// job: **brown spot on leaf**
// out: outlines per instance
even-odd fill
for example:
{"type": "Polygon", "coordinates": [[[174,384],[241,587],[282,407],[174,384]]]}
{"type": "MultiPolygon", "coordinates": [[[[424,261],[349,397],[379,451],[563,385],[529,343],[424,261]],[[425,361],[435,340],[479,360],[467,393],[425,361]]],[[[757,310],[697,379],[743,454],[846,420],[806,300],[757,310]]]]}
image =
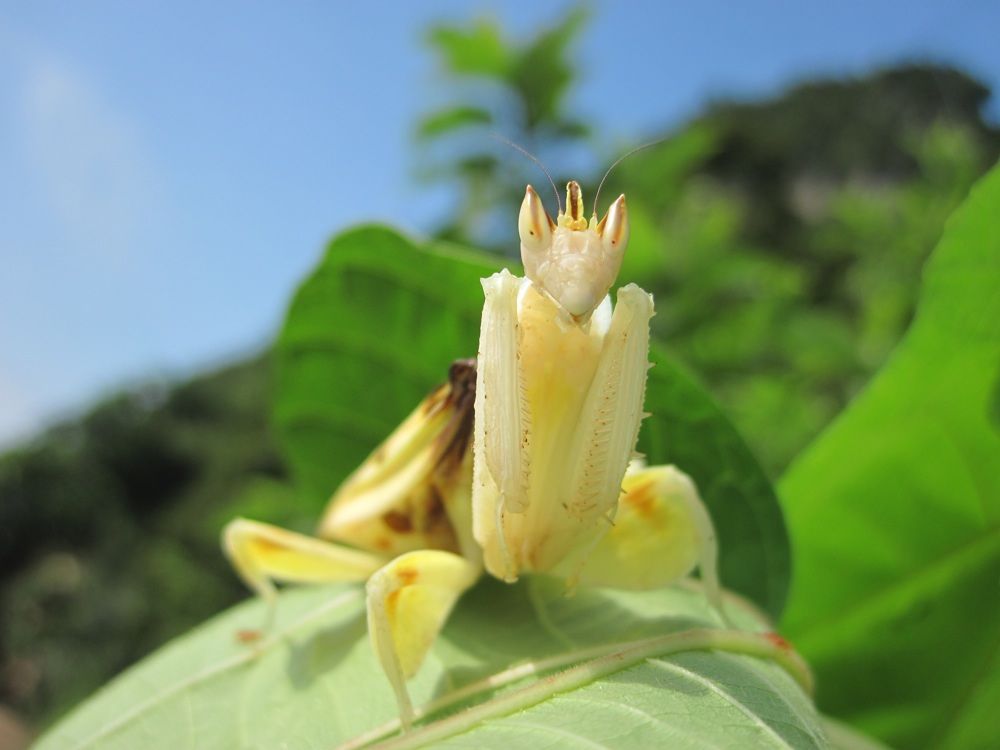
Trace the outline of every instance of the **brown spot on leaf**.
{"type": "Polygon", "coordinates": [[[783,650],[791,650],[792,648],[791,644],[784,638],[776,632],[768,632],[764,634],[765,638],[780,649],[783,650]]]}
{"type": "Polygon", "coordinates": [[[240,642],[246,644],[254,643],[261,639],[263,634],[260,630],[246,629],[241,629],[236,632],[236,639],[240,642]]]}

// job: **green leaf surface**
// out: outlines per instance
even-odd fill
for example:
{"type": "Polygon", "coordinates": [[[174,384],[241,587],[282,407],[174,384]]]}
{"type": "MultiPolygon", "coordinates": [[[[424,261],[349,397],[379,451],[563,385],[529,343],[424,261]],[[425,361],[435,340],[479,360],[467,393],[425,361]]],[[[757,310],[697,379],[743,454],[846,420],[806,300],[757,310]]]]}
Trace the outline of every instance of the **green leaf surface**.
{"type": "MultiPolygon", "coordinates": [[[[521,747],[826,748],[822,725],[805,693],[767,649],[735,648],[717,628],[699,592],[676,589],[648,593],[588,592],[567,599],[559,582],[534,579],[512,586],[487,579],[464,597],[411,688],[418,707],[434,700],[439,708],[420,722],[411,735],[397,734],[395,701],[365,635],[364,601],[361,587],[302,588],[281,594],[274,630],[254,646],[239,642],[236,633],[262,623],[264,606],[256,601],[240,605],[174,642],[119,677],[42,737],[37,750],[129,749],[172,750],[178,748],[328,750],[351,747],[460,747],[499,748],[521,747]],[[693,648],[704,637],[715,638],[716,649],[693,648]]],[[[766,627],[751,611],[730,607],[742,627],[766,627]]],[[[737,633],[744,641],[768,644],[767,640],[737,633]]]]}
{"type": "Polygon", "coordinates": [[[492,122],[492,116],[489,111],[478,107],[468,106],[458,106],[437,111],[425,117],[420,123],[417,129],[417,135],[421,138],[434,138],[468,126],[488,124],[492,122]]]}
{"type": "Polygon", "coordinates": [[[1000,374],[1000,168],[993,169],[948,223],[944,236],[925,270],[922,296],[915,321],[889,363],[855,402],[790,469],[780,487],[794,544],[796,571],[783,627],[817,669],[820,706],[903,748],[995,748],[1000,687],[1000,440],[994,407],[1000,374]]]}
{"type": "Polygon", "coordinates": [[[781,514],[777,512],[778,502],[770,482],[737,431],[699,384],[655,345],[650,354],[654,366],[649,372],[645,408],[653,415],[643,423],[639,446],[652,463],[674,463],[693,478],[713,518],[720,544],[720,570],[725,586],[750,598],[775,617],[782,611],[788,587],[790,567],[789,545],[781,514]]]}
{"type": "Polygon", "coordinates": [[[482,297],[481,279],[499,269],[498,259],[440,246],[421,251],[414,242],[387,228],[367,225],[341,234],[330,243],[323,261],[296,293],[275,347],[276,367],[275,421],[295,478],[307,495],[317,501],[317,511],[338,485],[444,377],[451,362],[476,353],[482,297]]]}
{"type": "MultiPolygon", "coordinates": [[[[296,479],[318,509],[338,485],[435,385],[442,381],[450,363],[476,352],[483,297],[480,279],[499,269],[499,259],[443,245],[423,247],[385,227],[370,226],[348,231],[332,241],[321,264],[296,293],[276,347],[276,424],[296,479]]],[[[695,478],[719,531],[722,580],[727,587],[746,596],[775,616],[780,612],[788,581],[788,547],[778,502],[765,475],[730,423],[697,382],[654,346],[647,393],[647,410],[653,413],[643,424],[639,446],[651,463],[675,463],[695,478]]]]}
{"type": "Polygon", "coordinates": [[[442,25],[430,30],[429,41],[440,51],[448,71],[455,74],[474,75],[501,78],[506,74],[510,66],[511,53],[503,39],[498,25],[488,20],[479,20],[468,29],[452,26],[442,25]]]}
{"type": "Polygon", "coordinates": [[[581,6],[569,11],[559,22],[530,41],[518,54],[509,73],[510,82],[520,93],[525,110],[524,115],[528,127],[537,127],[544,124],[557,124],[562,102],[574,77],[576,67],[575,62],[569,59],[569,48],[579,35],[589,14],[581,6]]]}

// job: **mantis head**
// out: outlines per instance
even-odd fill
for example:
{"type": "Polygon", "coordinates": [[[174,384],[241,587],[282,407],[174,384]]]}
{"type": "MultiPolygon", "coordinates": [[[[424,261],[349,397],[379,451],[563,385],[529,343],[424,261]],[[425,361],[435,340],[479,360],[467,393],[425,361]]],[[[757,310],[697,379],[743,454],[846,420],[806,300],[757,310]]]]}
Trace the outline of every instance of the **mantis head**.
{"type": "Polygon", "coordinates": [[[570,181],[567,186],[567,209],[553,222],[533,188],[528,184],[520,211],[518,224],[521,243],[521,254],[526,276],[538,287],[543,290],[577,321],[586,321],[601,302],[616,279],[629,233],[625,198],[622,194],[612,205],[603,219],[598,222],[596,214],[589,220],[585,219],[582,192],[577,182],[570,181]]]}

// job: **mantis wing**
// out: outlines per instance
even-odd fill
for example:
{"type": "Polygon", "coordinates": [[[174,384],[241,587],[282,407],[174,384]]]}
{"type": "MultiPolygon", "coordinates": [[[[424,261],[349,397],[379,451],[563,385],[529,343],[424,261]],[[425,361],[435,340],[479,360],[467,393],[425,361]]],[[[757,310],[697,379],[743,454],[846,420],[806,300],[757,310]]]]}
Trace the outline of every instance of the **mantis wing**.
{"type": "Polygon", "coordinates": [[[468,530],[468,497],[471,484],[471,442],[476,371],[474,362],[460,359],[451,365],[447,382],[428,395],[417,407],[341,486],[330,501],[319,528],[319,535],[389,557],[419,549],[444,549],[474,556],[478,554],[468,530]]]}

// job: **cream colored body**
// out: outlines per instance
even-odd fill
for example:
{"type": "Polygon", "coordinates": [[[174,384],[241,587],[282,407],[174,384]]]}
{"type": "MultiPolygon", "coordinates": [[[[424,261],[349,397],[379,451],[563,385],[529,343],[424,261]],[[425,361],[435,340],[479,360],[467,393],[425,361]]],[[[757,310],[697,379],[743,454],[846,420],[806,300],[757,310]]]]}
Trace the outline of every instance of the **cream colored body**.
{"type": "Polygon", "coordinates": [[[319,529],[324,542],[244,519],[233,520],[224,531],[224,549],[247,584],[271,601],[275,582],[367,580],[369,635],[398,700],[404,725],[413,716],[405,681],[417,671],[459,597],[485,572],[508,582],[527,572],[560,575],[575,584],[651,589],[677,581],[698,565],[711,602],[719,606],[715,533],[691,479],[673,467],[645,467],[634,459],[645,391],[652,298],[633,284],[620,289],[613,307],[608,296],[629,234],[624,195],[617,200],[603,221],[584,220],[579,185],[569,183],[567,212],[552,223],[529,185],[519,219],[526,279],[503,271],[483,280],[485,298],[477,363],[453,364],[447,384],[433,392],[335,493],[319,529]]]}

